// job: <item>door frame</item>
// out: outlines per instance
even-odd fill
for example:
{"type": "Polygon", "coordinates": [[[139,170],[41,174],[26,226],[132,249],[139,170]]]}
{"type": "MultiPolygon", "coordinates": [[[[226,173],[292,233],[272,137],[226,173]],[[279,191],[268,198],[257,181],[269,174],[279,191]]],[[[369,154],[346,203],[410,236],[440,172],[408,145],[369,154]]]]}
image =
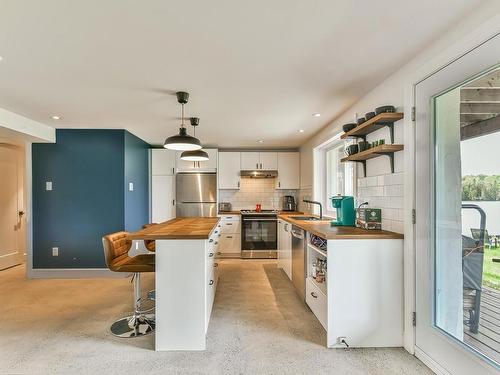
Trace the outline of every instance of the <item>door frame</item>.
{"type": "Polygon", "coordinates": [[[405,199],[404,226],[405,239],[404,244],[404,315],[405,319],[404,328],[404,348],[410,353],[415,355],[425,364],[437,374],[449,374],[449,372],[416,346],[416,328],[413,323],[414,315],[416,308],[416,253],[415,230],[413,215],[415,208],[416,180],[416,153],[415,149],[416,135],[415,120],[412,115],[416,100],[416,86],[420,83],[500,34],[500,14],[496,14],[464,37],[460,39],[435,57],[431,59],[420,68],[409,76],[404,85],[404,125],[406,130],[404,134],[405,160],[404,194],[405,199]]]}

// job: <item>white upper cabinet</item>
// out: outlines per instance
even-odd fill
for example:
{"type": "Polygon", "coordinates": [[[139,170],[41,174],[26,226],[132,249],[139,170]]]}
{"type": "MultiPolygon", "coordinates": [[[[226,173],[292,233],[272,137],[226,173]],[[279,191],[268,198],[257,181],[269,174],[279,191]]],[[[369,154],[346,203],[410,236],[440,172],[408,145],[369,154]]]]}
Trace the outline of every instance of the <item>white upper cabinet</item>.
{"type": "Polygon", "coordinates": [[[278,153],[276,152],[261,152],[260,155],[260,169],[265,170],[277,170],[278,166],[278,153]]]}
{"type": "Polygon", "coordinates": [[[183,151],[177,151],[176,164],[176,170],[179,172],[216,172],[217,168],[217,163],[218,149],[202,149],[207,153],[209,157],[208,161],[195,162],[182,160],[180,157],[183,151]]]}
{"type": "Polygon", "coordinates": [[[278,176],[276,180],[276,189],[300,189],[300,152],[277,152],[277,164],[278,176]]]}
{"type": "Polygon", "coordinates": [[[174,174],[175,168],[175,163],[176,155],[175,151],[169,150],[163,148],[161,149],[151,149],[151,172],[153,176],[158,175],[166,176],[170,176],[174,174]]]}
{"type": "Polygon", "coordinates": [[[277,152],[241,152],[241,170],[277,170],[277,152]]]}
{"type": "Polygon", "coordinates": [[[252,170],[259,169],[260,161],[260,153],[258,152],[241,152],[241,170],[252,170]]]}
{"type": "Polygon", "coordinates": [[[222,152],[218,154],[219,159],[218,172],[218,185],[219,189],[239,189],[240,185],[240,152],[222,152]]]}

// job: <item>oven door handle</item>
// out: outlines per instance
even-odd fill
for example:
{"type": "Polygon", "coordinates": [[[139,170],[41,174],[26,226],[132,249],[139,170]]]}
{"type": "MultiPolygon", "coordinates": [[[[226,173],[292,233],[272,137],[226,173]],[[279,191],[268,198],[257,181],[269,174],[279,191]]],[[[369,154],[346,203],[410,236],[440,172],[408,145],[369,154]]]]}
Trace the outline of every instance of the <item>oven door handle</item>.
{"type": "Polygon", "coordinates": [[[265,221],[277,221],[277,219],[271,219],[273,218],[266,219],[268,218],[264,219],[266,218],[259,219],[255,218],[257,219],[249,219],[243,218],[243,221],[262,221],[260,222],[265,221]]]}

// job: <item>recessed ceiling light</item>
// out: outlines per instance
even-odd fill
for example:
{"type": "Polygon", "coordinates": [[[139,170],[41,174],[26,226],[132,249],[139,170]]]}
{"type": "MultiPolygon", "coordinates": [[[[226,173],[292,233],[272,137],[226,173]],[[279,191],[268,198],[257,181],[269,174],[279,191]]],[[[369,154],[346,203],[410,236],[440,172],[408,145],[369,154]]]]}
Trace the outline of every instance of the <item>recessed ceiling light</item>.
{"type": "Polygon", "coordinates": [[[315,117],[319,117],[322,115],[319,113],[313,113],[313,115],[311,116],[315,117]]]}
{"type": "Polygon", "coordinates": [[[259,143],[263,143],[265,141],[261,140],[256,141],[259,143]]]}
{"type": "Polygon", "coordinates": [[[302,129],[298,130],[299,133],[303,133],[304,131],[304,129],[302,129]]]}
{"type": "Polygon", "coordinates": [[[52,118],[54,120],[60,120],[61,118],[61,117],[57,115],[53,115],[52,118]]]}

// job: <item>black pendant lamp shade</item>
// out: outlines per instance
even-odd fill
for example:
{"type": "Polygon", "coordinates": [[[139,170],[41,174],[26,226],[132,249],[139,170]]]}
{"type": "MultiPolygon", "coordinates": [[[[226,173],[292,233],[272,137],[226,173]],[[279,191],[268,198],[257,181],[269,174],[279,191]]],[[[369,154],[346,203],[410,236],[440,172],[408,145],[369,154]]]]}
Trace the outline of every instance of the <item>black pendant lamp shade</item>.
{"type": "MultiPolygon", "coordinates": [[[[183,160],[196,162],[197,161],[205,161],[209,160],[209,158],[208,154],[204,151],[200,149],[197,150],[185,151],[181,153],[181,159],[183,160]]],[[[197,125],[199,125],[199,118],[195,117],[191,117],[190,120],[191,124],[195,130],[197,125]]]]}
{"type": "Polygon", "coordinates": [[[187,134],[187,130],[184,126],[184,104],[188,103],[189,94],[185,92],[176,92],[178,102],[181,104],[182,108],[181,126],[178,134],[167,138],[164,143],[164,148],[174,150],[187,151],[191,151],[198,150],[202,148],[201,143],[198,139],[194,137],[187,134]]]}

